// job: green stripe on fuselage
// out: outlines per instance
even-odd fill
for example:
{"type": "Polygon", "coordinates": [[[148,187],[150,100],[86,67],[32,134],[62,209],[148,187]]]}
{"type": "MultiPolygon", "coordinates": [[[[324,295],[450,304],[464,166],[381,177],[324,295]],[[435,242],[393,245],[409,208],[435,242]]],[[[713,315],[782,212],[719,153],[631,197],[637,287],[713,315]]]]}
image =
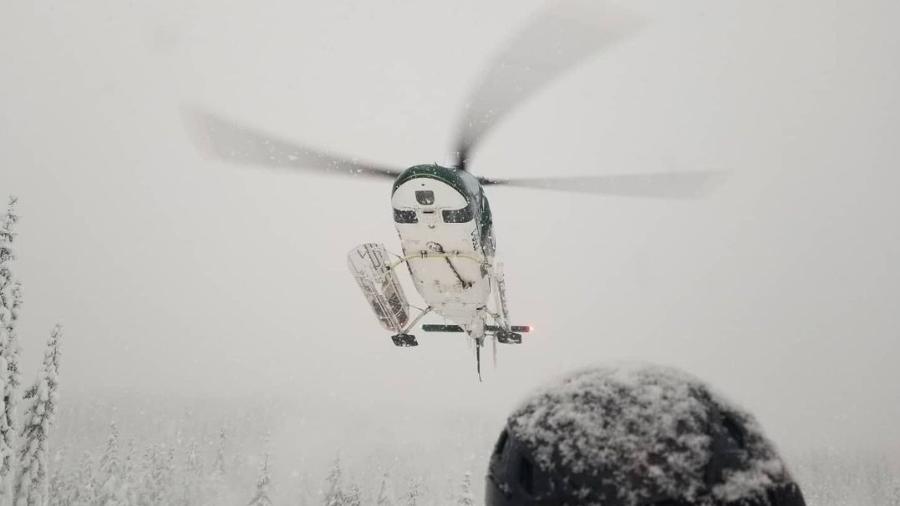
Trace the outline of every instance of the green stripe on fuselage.
{"type": "Polygon", "coordinates": [[[464,171],[432,164],[433,165],[419,165],[411,167],[400,174],[393,184],[392,195],[397,190],[399,186],[413,179],[425,177],[438,180],[449,185],[465,197],[468,201],[477,200],[478,196],[481,192],[481,188],[476,178],[464,171]]]}

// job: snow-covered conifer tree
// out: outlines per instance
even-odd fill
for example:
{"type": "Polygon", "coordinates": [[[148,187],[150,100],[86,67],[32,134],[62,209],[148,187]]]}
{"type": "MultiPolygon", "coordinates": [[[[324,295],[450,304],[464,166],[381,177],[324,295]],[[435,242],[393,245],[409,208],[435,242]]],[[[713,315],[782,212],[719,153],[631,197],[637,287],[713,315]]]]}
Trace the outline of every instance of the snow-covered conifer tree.
{"type": "Polygon", "coordinates": [[[47,503],[48,506],[60,506],[64,504],[64,501],[69,491],[66,486],[66,476],[63,472],[62,466],[60,464],[64,458],[63,456],[66,450],[62,449],[57,449],[51,459],[51,472],[48,481],[48,495],[49,499],[47,503]]]}
{"type": "Polygon", "coordinates": [[[185,451],[184,458],[176,475],[178,484],[181,491],[181,504],[186,505],[192,505],[197,504],[201,498],[206,497],[209,493],[207,489],[208,485],[213,485],[205,480],[204,469],[200,458],[198,444],[196,440],[193,439],[185,445],[185,451]]]}
{"type": "Polygon", "coordinates": [[[405,496],[405,502],[406,506],[416,506],[418,499],[421,495],[421,484],[419,480],[415,478],[413,478],[410,483],[409,487],[405,496]]]}
{"type": "Polygon", "coordinates": [[[214,473],[220,477],[223,477],[226,473],[225,455],[227,442],[227,435],[225,429],[221,428],[219,433],[218,444],[216,450],[215,460],[213,466],[214,473]]]}
{"type": "Polygon", "coordinates": [[[460,492],[457,498],[457,506],[474,506],[474,497],[471,488],[471,473],[466,471],[460,488],[460,492]]]}
{"type": "Polygon", "coordinates": [[[26,411],[22,434],[22,445],[19,451],[19,465],[13,492],[15,506],[41,506],[46,502],[48,485],[47,454],[47,439],[54,417],[57,401],[58,378],[60,353],[61,326],[57,325],[51,333],[44,356],[43,364],[36,383],[26,391],[24,398],[33,400],[26,411]]]}
{"type": "Polygon", "coordinates": [[[272,502],[269,497],[270,477],[268,466],[269,456],[266,455],[257,481],[255,494],[248,506],[272,506],[272,502]]]}
{"type": "Polygon", "coordinates": [[[388,473],[384,473],[376,502],[377,506],[395,506],[395,500],[388,473]]]}
{"type": "Polygon", "coordinates": [[[324,502],[324,506],[345,506],[345,495],[342,489],[342,471],[339,457],[336,458],[327,478],[328,488],[324,502]]]}
{"type": "Polygon", "coordinates": [[[121,467],[119,459],[119,432],[116,424],[114,421],[110,423],[110,431],[104,452],[100,459],[98,472],[96,476],[97,482],[95,488],[97,492],[97,499],[96,504],[103,506],[116,506],[123,502],[120,492],[121,484],[121,467]]]}
{"type": "Polygon", "coordinates": [[[104,451],[99,463],[100,472],[104,474],[115,474],[119,469],[119,461],[118,448],[119,432],[116,422],[112,421],[109,426],[109,433],[104,451]]]}
{"type": "Polygon", "coordinates": [[[195,441],[191,441],[187,447],[187,451],[185,461],[185,470],[190,477],[195,478],[201,476],[203,473],[203,466],[200,459],[198,443],[195,441]]]}
{"type": "Polygon", "coordinates": [[[352,483],[348,488],[348,490],[345,496],[344,503],[347,506],[360,506],[361,504],[360,491],[358,486],[352,483]]]}
{"type": "Polygon", "coordinates": [[[143,506],[153,506],[167,503],[171,498],[172,481],[174,472],[174,450],[166,447],[163,443],[149,449],[145,455],[144,462],[144,476],[137,497],[137,504],[143,506]]]}
{"type": "Polygon", "coordinates": [[[136,483],[136,475],[138,463],[137,451],[134,439],[129,439],[125,446],[124,457],[121,462],[120,471],[120,480],[121,486],[119,490],[119,496],[123,504],[131,505],[136,503],[137,492],[136,483]]]}
{"type": "Polygon", "coordinates": [[[199,458],[199,452],[197,465],[200,471],[209,470],[205,473],[204,484],[204,490],[200,492],[204,499],[203,504],[218,505],[231,499],[226,497],[229,492],[231,484],[226,482],[226,475],[228,471],[228,461],[226,458],[228,443],[228,436],[224,427],[219,430],[215,439],[211,441],[207,439],[208,445],[213,447],[214,454],[213,461],[206,465],[199,458]]]}
{"type": "Polygon", "coordinates": [[[0,505],[10,501],[14,471],[15,440],[17,435],[17,421],[16,412],[18,401],[19,372],[18,367],[18,358],[19,348],[16,330],[19,309],[22,303],[22,292],[21,285],[16,278],[13,266],[15,258],[14,242],[16,237],[15,228],[18,218],[15,212],[16,198],[10,197],[6,213],[0,219],[0,505]]]}
{"type": "Polygon", "coordinates": [[[63,490],[60,504],[67,506],[86,506],[93,505],[95,497],[94,482],[94,457],[88,452],[84,452],[81,456],[75,470],[65,482],[62,486],[63,490]]]}

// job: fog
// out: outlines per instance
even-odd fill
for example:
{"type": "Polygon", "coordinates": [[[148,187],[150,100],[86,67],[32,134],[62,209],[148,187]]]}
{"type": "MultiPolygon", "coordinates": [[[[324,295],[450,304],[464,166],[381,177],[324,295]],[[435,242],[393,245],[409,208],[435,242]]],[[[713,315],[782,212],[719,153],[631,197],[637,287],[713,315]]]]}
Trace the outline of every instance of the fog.
{"type": "Polygon", "coordinates": [[[75,446],[103,440],[78,424],[86,398],[103,405],[91,421],[102,432],[109,418],[118,418],[123,432],[150,433],[140,420],[201,402],[223,418],[255,402],[290,407],[253,421],[253,438],[268,431],[283,462],[307,451],[313,470],[339,452],[351,462],[395,441],[427,454],[432,466],[483,472],[488,446],[511,409],[529,391],[548,379],[592,363],[632,359],[677,366],[702,378],[756,415],[790,461],[814,453],[889,456],[900,451],[900,229],[897,225],[900,148],[900,38],[894,26],[900,7],[896,2],[632,1],[626,5],[645,21],[641,30],[548,86],[503,120],[480,144],[469,168],[483,176],[542,176],[716,169],[730,177],[705,199],[686,201],[613,198],[509,188],[488,189],[514,322],[536,326],[523,345],[500,347],[497,364],[478,382],[472,350],[460,335],[419,333],[419,348],[397,349],[377,323],[346,268],[345,253],[361,242],[380,242],[398,251],[386,183],[229,165],[204,159],[191,144],[181,119],[182,106],[199,105],[307,145],[395,166],[445,161],[469,91],[497,48],[540,9],[541,2],[410,1],[88,2],[9,2],[0,21],[0,195],[19,196],[18,274],[26,288],[20,328],[27,379],[36,368],[49,330],[58,321],[64,325],[60,429],[75,446]]]}

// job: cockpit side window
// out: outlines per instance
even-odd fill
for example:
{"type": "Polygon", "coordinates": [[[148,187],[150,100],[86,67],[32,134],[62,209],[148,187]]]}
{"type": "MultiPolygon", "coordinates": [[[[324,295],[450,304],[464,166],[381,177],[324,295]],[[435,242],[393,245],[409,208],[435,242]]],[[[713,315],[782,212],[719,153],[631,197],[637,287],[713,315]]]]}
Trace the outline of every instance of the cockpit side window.
{"type": "Polygon", "coordinates": [[[467,206],[460,209],[450,210],[443,210],[442,213],[443,221],[446,223],[465,223],[471,221],[474,217],[474,209],[475,207],[473,202],[469,202],[467,206]]]}
{"type": "Polygon", "coordinates": [[[418,222],[415,210],[409,210],[397,209],[393,209],[394,216],[394,220],[396,223],[413,224],[418,222]]]}

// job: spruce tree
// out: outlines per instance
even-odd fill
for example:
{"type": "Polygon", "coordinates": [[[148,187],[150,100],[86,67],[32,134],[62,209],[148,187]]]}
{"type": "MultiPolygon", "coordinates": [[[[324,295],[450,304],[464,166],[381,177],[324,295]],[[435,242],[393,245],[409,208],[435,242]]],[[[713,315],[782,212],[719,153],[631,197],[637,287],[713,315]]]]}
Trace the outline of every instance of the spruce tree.
{"type": "Polygon", "coordinates": [[[192,478],[197,478],[203,475],[203,466],[200,457],[198,444],[196,440],[192,440],[188,445],[184,464],[186,473],[192,478]]]}
{"type": "Polygon", "coordinates": [[[116,424],[114,421],[110,423],[110,431],[104,452],[100,460],[95,490],[97,491],[98,497],[97,504],[101,506],[116,506],[123,502],[120,492],[121,484],[121,467],[119,457],[119,432],[116,424]]]}
{"type": "Polygon", "coordinates": [[[383,476],[378,496],[376,502],[376,506],[395,506],[395,501],[393,491],[390,483],[390,479],[387,472],[383,476]]]}
{"type": "Polygon", "coordinates": [[[328,488],[324,502],[324,506],[345,506],[345,496],[342,487],[342,473],[339,456],[338,458],[336,458],[327,478],[328,488]]]}
{"type": "Polygon", "coordinates": [[[344,503],[347,506],[361,506],[360,491],[358,485],[353,484],[348,487],[348,490],[345,496],[344,503]]]}
{"type": "Polygon", "coordinates": [[[167,448],[165,444],[160,444],[148,449],[144,459],[144,475],[137,497],[137,504],[141,506],[154,506],[168,503],[171,499],[173,476],[175,472],[174,467],[174,449],[167,448]]]}
{"type": "Polygon", "coordinates": [[[413,478],[410,483],[409,487],[405,496],[405,500],[406,506],[416,506],[418,499],[421,495],[421,484],[419,480],[415,478],[413,478]]]}
{"type": "Polygon", "coordinates": [[[272,506],[272,502],[269,497],[270,477],[268,466],[269,455],[266,455],[257,481],[255,494],[249,503],[249,506],[272,506]]]}
{"type": "Polygon", "coordinates": [[[223,478],[226,473],[226,461],[225,456],[227,441],[227,435],[225,429],[221,428],[219,433],[218,444],[216,450],[215,460],[213,466],[214,474],[223,478]]]}
{"type": "Polygon", "coordinates": [[[134,439],[129,439],[126,445],[124,455],[120,468],[121,484],[119,497],[124,504],[131,505],[137,503],[137,494],[139,490],[136,486],[137,482],[137,478],[136,474],[138,470],[139,460],[134,439]]]}
{"type": "Polygon", "coordinates": [[[63,486],[64,490],[62,504],[66,506],[86,506],[94,504],[96,496],[94,486],[94,457],[88,452],[84,452],[81,456],[75,470],[63,486]]]}
{"type": "Polygon", "coordinates": [[[464,476],[463,481],[460,488],[460,492],[457,498],[457,506],[474,506],[474,497],[471,488],[471,472],[466,472],[464,476]]]}
{"type": "Polygon", "coordinates": [[[224,503],[229,492],[231,484],[226,481],[226,476],[229,469],[227,456],[228,440],[227,433],[224,427],[218,431],[217,436],[214,441],[207,440],[209,446],[213,446],[214,456],[212,462],[205,464],[201,461],[197,463],[200,469],[208,470],[203,481],[205,485],[205,494],[206,498],[202,504],[216,505],[224,503]]]}
{"type": "Polygon", "coordinates": [[[19,465],[13,492],[15,506],[41,506],[46,502],[48,490],[47,449],[47,439],[54,417],[57,401],[58,378],[60,353],[61,326],[57,325],[53,330],[48,341],[40,374],[35,384],[26,391],[24,398],[32,401],[26,412],[22,431],[22,446],[18,453],[19,457],[19,465]]]}
{"type": "Polygon", "coordinates": [[[104,452],[99,462],[100,472],[104,474],[116,474],[119,469],[119,457],[118,452],[119,431],[116,422],[112,421],[109,426],[109,432],[104,452]]]}
{"type": "Polygon", "coordinates": [[[15,441],[17,433],[17,408],[19,380],[18,360],[19,348],[16,329],[18,313],[22,303],[22,286],[16,278],[13,266],[15,255],[14,242],[16,237],[15,228],[18,218],[15,212],[16,198],[10,197],[6,213],[0,219],[0,504],[9,503],[12,490],[12,483],[14,479],[14,465],[15,441]]]}

